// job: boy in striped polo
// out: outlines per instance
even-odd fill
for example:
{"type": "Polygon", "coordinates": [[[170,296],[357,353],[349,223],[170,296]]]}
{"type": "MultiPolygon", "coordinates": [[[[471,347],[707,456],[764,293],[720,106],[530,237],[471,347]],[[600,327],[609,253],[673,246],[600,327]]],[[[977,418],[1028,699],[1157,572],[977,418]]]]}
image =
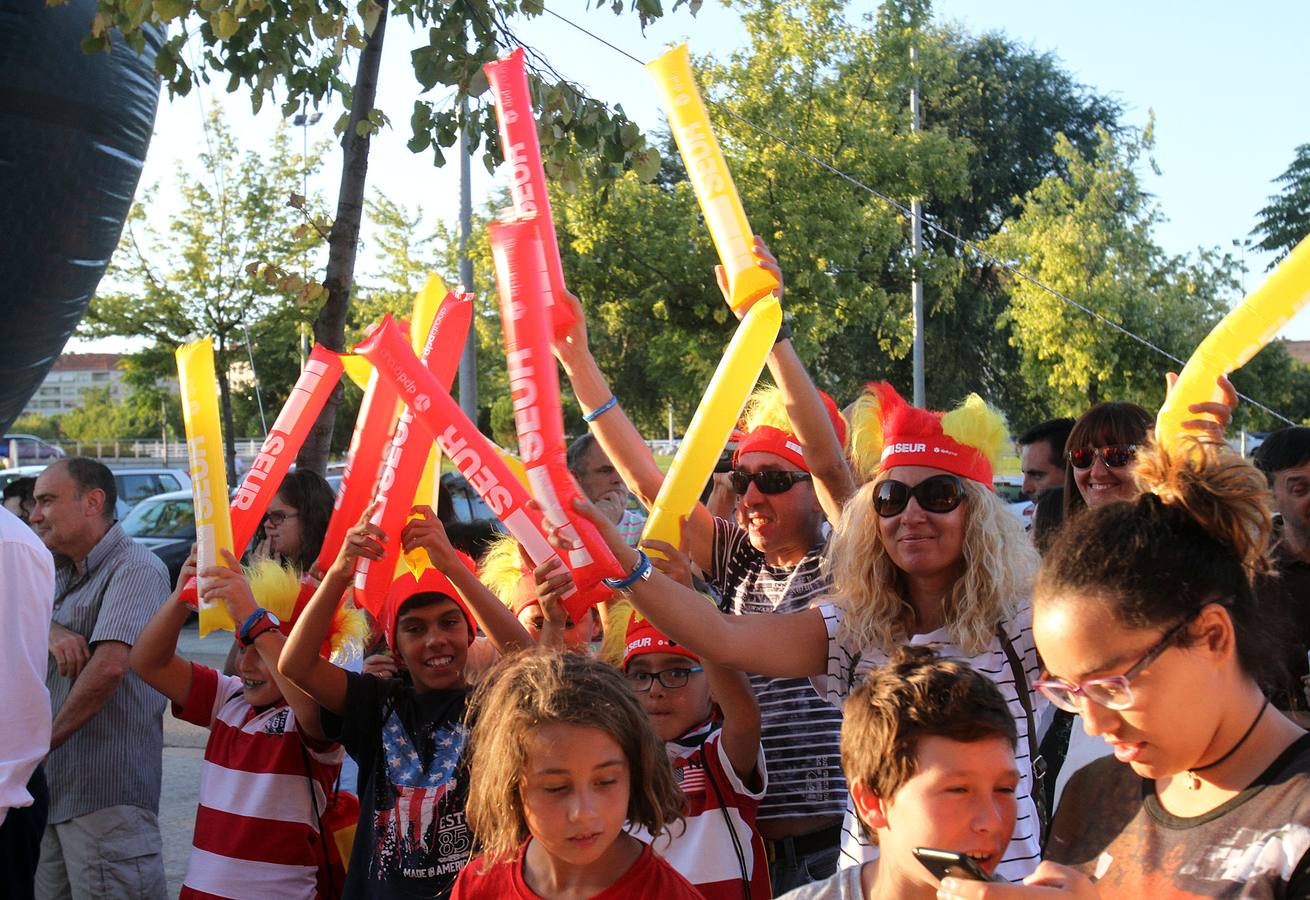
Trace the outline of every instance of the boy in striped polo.
{"type": "MultiPolygon", "coordinates": [[[[184,659],[176,651],[178,636],[191,608],[180,600],[181,589],[195,572],[194,553],[181,572],[174,594],[151,621],[132,650],[131,663],[138,676],[171,700],[174,717],[209,729],[191,855],[180,897],[191,898],[259,896],[271,900],[340,897],[345,873],[338,855],[328,853],[329,837],[321,832],[321,819],[341,766],[343,748],[323,735],[316,704],[277,673],[276,663],[303,591],[296,574],[272,561],[261,562],[244,576],[229,553],[231,567],[211,567],[201,571],[204,598],[225,603],[239,627],[236,677],[184,659]]],[[[359,612],[339,612],[333,650],[362,642],[368,626],[359,612]]],[[[314,586],[304,585],[306,599],[314,586]]]]}

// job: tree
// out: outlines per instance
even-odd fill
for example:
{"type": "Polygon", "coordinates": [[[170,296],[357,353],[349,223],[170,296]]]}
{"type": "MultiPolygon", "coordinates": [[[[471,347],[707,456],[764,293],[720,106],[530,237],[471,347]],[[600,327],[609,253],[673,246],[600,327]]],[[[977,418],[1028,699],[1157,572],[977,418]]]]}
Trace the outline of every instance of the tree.
{"type": "MultiPolygon", "coordinates": [[[[286,129],[279,130],[268,152],[241,151],[217,110],[209,117],[207,146],[198,154],[202,176],[178,170],[175,188],[183,207],[163,233],[147,221],[145,211],[159,185],[149,188],[133,207],[109,272],[110,288],[93,299],[80,329],[84,336],[144,336],[154,341],[155,348],[136,357],[137,364],[161,378],[176,371],[171,352],[182,343],[202,336],[213,336],[230,478],[235,474],[235,423],[231,372],[246,356],[246,329],[256,332],[274,322],[303,317],[304,302],[317,296],[319,290],[294,273],[317,234],[300,226],[303,213],[287,203],[300,187],[303,174],[318,165],[293,153],[286,129]]],[[[294,340],[277,349],[286,360],[294,359],[294,340]]]]}
{"type": "Polygon", "coordinates": [[[1282,185],[1280,193],[1269,198],[1268,204],[1257,213],[1258,223],[1251,235],[1261,237],[1256,246],[1265,251],[1277,254],[1269,266],[1270,270],[1297,245],[1310,234],[1310,142],[1296,148],[1293,161],[1286,171],[1275,179],[1275,183],[1282,185]]]}

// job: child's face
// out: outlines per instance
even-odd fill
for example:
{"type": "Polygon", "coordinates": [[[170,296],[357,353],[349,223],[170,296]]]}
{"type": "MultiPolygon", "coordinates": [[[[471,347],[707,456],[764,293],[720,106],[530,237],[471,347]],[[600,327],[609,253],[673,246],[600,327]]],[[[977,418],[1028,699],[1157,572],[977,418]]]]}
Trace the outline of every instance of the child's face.
{"type": "MultiPolygon", "coordinates": [[[[595,608],[589,608],[581,620],[576,621],[570,616],[567,621],[563,637],[566,646],[573,648],[586,648],[591,640],[595,623],[595,608]]],[[[539,641],[544,624],[544,616],[539,604],[533,604],[523,609],[518,616],[518,620],[535,642],[539,641]]]]}
{"type": "Polygon", "coordinates": [[[462,611],[453,600],[441,599],[416,608],[403,609],[397,619],[395,636],[396,654],[410,674],[416,689],[420,692],[455,689],[464,685],[464,673],[469,643],[468,625],[462,611]]]}
{"type": "MultiPolygon", "coordinates": [[[[703,672],[692,672],[683,687],[665,688],[658,678],[650,679],[650,691],[635,693],[650,718],[660,739],[664,742],[678,738],[709,718],[711,711],[711,700],[707,678],[703,672]]],[[[676,669],[689,669],[700,665],[684,655],[667,653],[650,653],[632,657],[625,671],[628,676],[643,673],[652,675],[676,669]]]]}
{"type": "Polygon", "coordinates": [[[608,732],[589,726],[551,724],[537,727],[528,735],[526,762],[519,789],[526,826],[533,837],[552,858],[573,866],[585,866],[599,861],[614,844],[628,817],[631,777],[628,761],[621,747],[608,732]]]}
{"type": "Polygon", "coordinates": [[[970,854],[989,874],[999,864],[1013,833],[1016,819],[1016,791],[1020,778],[1011,745],[1003,737],[991,737],[972,742],[961,742],[929,735],[918,742],[916,773],[896,792],[890,804],[870,810],[871,793],[860,784],[853,792],[862,819],[876,830],[880,847],[880,865],[894,867],[901,880],[936,888],[938,881],[911,853],[916,846],[970,854]]]}
{"type": "Polygon", "coordinates": [[[253,647],[243,647],[238,644],[237,663],[237,671],[242,680],[243,694],[246,701],[253,707],[267,707],[283,702],[283,696],[257,649],[253,647]]]}

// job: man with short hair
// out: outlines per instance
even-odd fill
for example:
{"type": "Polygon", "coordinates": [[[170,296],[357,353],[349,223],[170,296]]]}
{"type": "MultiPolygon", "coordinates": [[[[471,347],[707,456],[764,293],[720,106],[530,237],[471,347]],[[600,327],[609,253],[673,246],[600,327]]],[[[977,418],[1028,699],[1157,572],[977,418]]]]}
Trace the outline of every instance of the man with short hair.
{"type": "Polygon", "coordinates": [[[567,464],[584,495],[615,523],[625,542],[635,547],[646,523],[646,514],[628,507],[629,489],[616,468],[592,433],[588,432],[573,440],[567,451],[567,464]]]}
{"type": "Polygon", "coordinates": [[[51,803],[37,876],[38,898],[163,898],[166,892],[157,815],[162,771],[162,715],[166,700],[129,670],[129,648],[169,593],[166,567],[152,552],[134,542],[114,521],[116,490],[112,472],[102,464],[89,458],[72,458],[51,464],[37,479],[31,524],[56,559],[55,595],[46,680],[54,716],[47,769],[51,803]]]}
{"type": "Polygon", "coordinates": [[[1271,433],[1255,451],[1253,461],[1266,475],[1272,492],[1274,509],[1278,516],[1277,533],[1273,554],[1276,578],[1261,579],[1257,586],[1258,597],[1271,616],[1276,616],[1276,631],[1285,640],[1288,680],[1272,694],[1275,705],[1286,710],[1309,711],[1310,707],[1306,684],[1310,671],[1307,653],[1310,648],[1310,427],[1292,426],[1271,433]]]}
{"type": "Polygon", "coordinates": [[[1065,446],[1074,423],[1073,418],[1058,418],[1045,421],[1027,430],[1017,440],[1020,450],[1020,463],[1023,476],[1022,492],[1025,499],[1035,502],[1038,496],[1046,489],[1063,487],[1065,478],[1065,446]]]}

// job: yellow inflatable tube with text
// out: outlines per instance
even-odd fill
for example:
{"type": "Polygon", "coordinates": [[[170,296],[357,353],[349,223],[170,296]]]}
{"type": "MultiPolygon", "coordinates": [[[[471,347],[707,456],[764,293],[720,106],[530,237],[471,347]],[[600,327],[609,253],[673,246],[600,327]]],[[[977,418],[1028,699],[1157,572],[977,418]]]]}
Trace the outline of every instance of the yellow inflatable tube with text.
{"type": "MultiPolygon", "coordinates": [[[[219,550],[234,551],[225,463],[218,408],[218,391],[212,342],[207,338],[180,347],[176,352],[194,505],[199,569],[225,564],[219,550]]],[[[205,603],[204,598],[204,578],[200,582],[199,633],[202,638],[212,630],[235,630],[235,625],[223,603],[205,603]]]]}
{"type": "Polygon", "coordinates": [[[767,297],[755,303],[744,316],[709,384],[653,505],[641,538],[664,541],[675,547],[679,546],[681,533],[680,520],[690,515],[726,444],[746,402],[774,345],[782,318],[781,305],[775,297],[767,297]]]}
{"type": "Polygon", "coordinates": [[[1187,411],[1191,404],[1222,400],[1222,396],[1216,387],[1216,379],[1241,367],[1273,338],[1294,315],[1310,301],[1310,236],[1298,244],[1261,286],[1249,295],[1214,328],[1194,351],[1157,416],[1156,437],[1160,443],[1172,443],[1184,434],[1181,422],[1196,417],[1187,411]]]}
{"type": "Polygon", "coordinates": [[[671,128],[727,277],[733,309],[741,310],[780,287],[776,277],[759,266],[752,251],[753,235],[733,180],[711,127],[705,107],[691,69],[686,44],[681,44],[645,66],[658,85],[671,128]]]}

